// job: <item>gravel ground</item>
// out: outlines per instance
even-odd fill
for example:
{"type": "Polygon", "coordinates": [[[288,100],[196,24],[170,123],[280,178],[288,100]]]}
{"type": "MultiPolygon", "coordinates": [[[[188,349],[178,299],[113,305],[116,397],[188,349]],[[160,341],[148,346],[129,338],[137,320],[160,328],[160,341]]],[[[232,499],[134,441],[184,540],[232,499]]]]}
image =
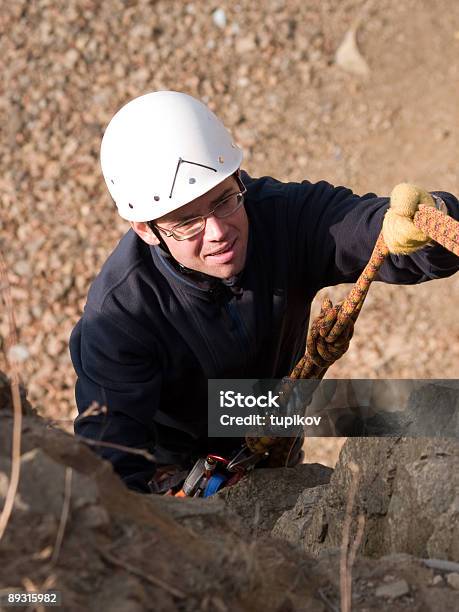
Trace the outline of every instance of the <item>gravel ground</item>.
{"type": "MultiPolygon", "coordinates": [[[[133,97],[158,89],[179,89],[204,100],[221,117],[245,151],[244,168],[254,176],[269,174],[282,180],[325,179],[364,192],[388,193],[396,183],[409,179],[426,187],[459,193],[457,166],[457,95],[459,35],[459,4],[453,0],[384,0],[366,3],[354,0],[281,0],[225,2],[135,1],[16,0],[3,6],[0,18],[3,89],[0,101],[2,175],[0,181],[1,196],[0,244],[7,262],[20,341],[30,352],[21,372],[31,400],[41,413],[57,419],[70,419],[75,413],[73,394],[74,376],[67,348],[69,333],[81,314],[90,282],[128,226],[116,213],[100,174],[98,154],[104,128],[116,110],[133,97]],[[357,75],[334,57],[348,30],[357,31],[357,43],[370,71],[357,75]]],[[[419,287],[399,287],[377,284],[371,289],[349,353],[329,371],[333,377],[410,378],[438,377],[459,378],[459,323],[455,313],[459,280],[458,276],[419,287]]],[[[332,300],[343,296],[348,286],[331,289],[332,300]]],[[[0,338],[7,333],[6,317],[0,319],[0,338]]]]}

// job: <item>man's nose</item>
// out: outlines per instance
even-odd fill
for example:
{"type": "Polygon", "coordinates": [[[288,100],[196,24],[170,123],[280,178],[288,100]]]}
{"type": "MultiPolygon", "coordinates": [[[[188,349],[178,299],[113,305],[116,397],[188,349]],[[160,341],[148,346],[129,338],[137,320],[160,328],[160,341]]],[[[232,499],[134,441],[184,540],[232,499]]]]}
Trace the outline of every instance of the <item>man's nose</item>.
{"type": "Polygon", "coordinates": [[[227,225],[225,219],[220,219],[214,216],[215,215],[210,215],[206,220],[205,235],[206,239],[214,241],[219,241],[223,239],[227,231],[227,225]]]}

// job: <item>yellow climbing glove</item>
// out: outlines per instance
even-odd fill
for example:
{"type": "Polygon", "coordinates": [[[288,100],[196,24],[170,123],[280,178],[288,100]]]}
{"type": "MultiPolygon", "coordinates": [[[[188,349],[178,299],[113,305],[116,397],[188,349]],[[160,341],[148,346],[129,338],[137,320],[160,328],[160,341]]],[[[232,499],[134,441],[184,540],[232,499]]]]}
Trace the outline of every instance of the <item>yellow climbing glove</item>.
{"type": "Polygon", "coordinates": [[[429,243],[430,238],[417,228],[414,224],[412,220],[417,210],[419,205],[435,206],[432,196],[426,191],[412,184],[406,183],[401,183],[396,186],[391,193],[390,202],[390,206],[385,215],[383,223],[383,234],[384,240],[390,252],[396,254],[409,254],[414,252],[429,243]]]}

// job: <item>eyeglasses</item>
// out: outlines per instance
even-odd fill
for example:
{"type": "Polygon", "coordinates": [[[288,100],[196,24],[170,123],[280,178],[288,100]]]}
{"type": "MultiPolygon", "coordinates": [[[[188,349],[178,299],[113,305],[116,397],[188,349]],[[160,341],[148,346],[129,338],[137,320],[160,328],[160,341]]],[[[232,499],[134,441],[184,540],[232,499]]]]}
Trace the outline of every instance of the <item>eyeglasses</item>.
{"type": "Polygon", "coordinates": [[[246,188],[240,183],[243,188],[241,191],[228,195],[217,203],[212,210],[205,215],[195,217],[182,222],[169,229],[162,228],[156,225],[154,226],[167,237],[173,237],[176,241],[181,241],[189,239],[200,233],[205,229],[206,219],[212,215],[219,219],[228,217],[236,212],[243,205],[246,192],[246,188]]]}

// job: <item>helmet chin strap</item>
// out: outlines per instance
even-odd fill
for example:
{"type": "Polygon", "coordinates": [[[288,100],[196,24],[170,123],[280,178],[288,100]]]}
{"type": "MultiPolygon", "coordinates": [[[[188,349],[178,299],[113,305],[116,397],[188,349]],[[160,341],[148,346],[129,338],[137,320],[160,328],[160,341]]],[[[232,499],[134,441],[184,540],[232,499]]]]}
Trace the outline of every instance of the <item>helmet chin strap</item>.
{"type": "Polygon", "coordinates": [[[146,222],[148,226],[152,231],[155,236],[158,240],[162,249],[173,259],[173,258],[168,247],[163,238],[160,231],[155,227],[153,221],[150,221],[146,222]]]}

